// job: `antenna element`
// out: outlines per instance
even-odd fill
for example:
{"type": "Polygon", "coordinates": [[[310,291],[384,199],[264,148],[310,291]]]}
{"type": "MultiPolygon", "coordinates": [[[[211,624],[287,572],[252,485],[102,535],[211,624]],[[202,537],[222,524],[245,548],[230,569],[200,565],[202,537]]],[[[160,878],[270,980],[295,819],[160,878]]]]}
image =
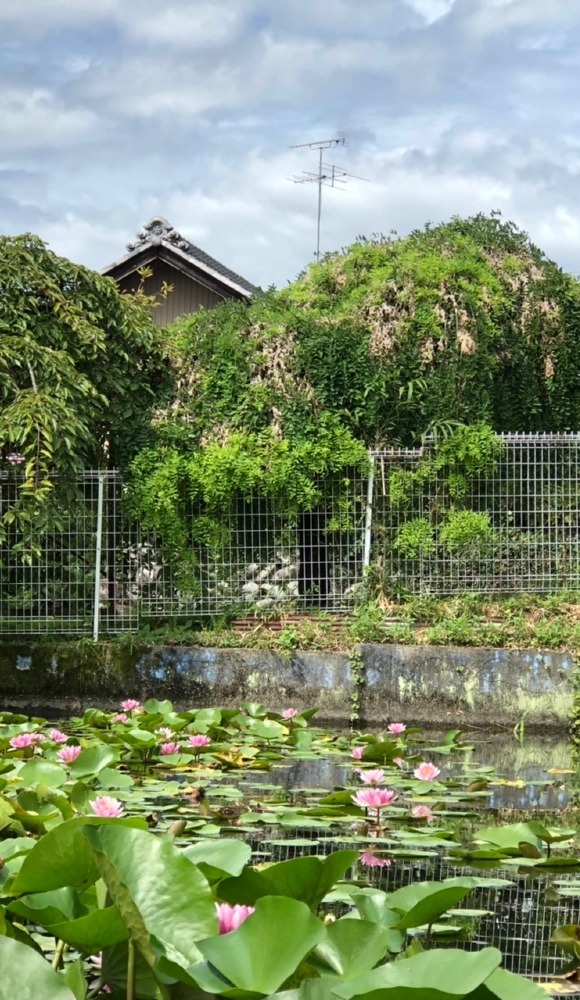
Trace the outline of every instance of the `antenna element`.
{"type": "Polygon", "coordinates": [[[366,179],[350,173],[335,164],[326,163],[323,159],[323,154],[325,150],[339,146],[347,146],[349,143],[347,133],[338,132],[336,138],[307,143],[295,144],[289,148],[305,148],[319,150],[318,172],[303,171],[301,176],[294,176],[290,179],[296,184],[316,183],[318,187],[317,224],[316,261],[320,260],[320,244],[322,197],[322,186],[344,190],[349,177],[366,181],[366,179]]]}

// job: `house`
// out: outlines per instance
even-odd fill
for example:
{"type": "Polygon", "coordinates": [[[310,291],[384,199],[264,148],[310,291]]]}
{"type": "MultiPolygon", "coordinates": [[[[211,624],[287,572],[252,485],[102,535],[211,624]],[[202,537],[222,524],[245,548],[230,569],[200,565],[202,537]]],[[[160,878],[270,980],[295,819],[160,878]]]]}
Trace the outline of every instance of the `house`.
{"type": "Polygon", "coordinates": [[[140,268],[147,268],[153,274],[145,279],[144,289],[147,294],[159,296],[159,307],[153,311],[155,322],[161,326],[166,326],[179,316],[187,315],[201,308],[210,309],[227,299],[241,300],[250,298],[256,287],[187,240],[162,217],[155,217],[145,224],[138,232],[134,241],[127,244],[127,254],[101,272],[116,279],[122,291],[135,291],[141,283],[140,268]],[[174,289],[167,297],[161,297],[160,292],[165,283],[174,289]]]}

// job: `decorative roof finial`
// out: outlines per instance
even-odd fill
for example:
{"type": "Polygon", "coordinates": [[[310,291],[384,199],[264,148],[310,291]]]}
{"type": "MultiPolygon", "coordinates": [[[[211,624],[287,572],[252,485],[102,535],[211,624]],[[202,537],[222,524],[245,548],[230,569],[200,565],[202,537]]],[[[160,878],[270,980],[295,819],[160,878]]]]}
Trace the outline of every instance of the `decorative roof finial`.
{"type": "Polygon", "coordinates": [[[164,217],[159,216],[151,219],[137,232],[135,240],[127,244],[127,249],[131,252],[141,248],[146,245],[158,245],[166,241],[183,250],[187,250],[189,245],[187,240],[182,237],[164,217]]]}

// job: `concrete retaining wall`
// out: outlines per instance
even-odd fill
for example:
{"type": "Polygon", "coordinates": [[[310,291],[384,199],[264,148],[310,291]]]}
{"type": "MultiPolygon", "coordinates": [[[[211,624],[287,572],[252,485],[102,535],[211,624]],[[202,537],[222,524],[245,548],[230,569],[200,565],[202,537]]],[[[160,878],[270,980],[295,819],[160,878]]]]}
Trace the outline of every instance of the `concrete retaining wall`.
{"type": "Polygon", "coordinates": [[[21,709],[52,716],[78,712],[91,703],[114,708],[123,697],[169,697],[177,706],[237,705],[246,700],[257,701],[275,709],[320,707],[319,719],[341,725],[351,719],[353,690],[359,685],[360,717],[370,725],[379,725],[391,720],[445,725],[512,727],[524,716],[527,728],[565,730],[572,712],[574,658],[563,653],[474,648],[360,645],[352,662],[348,653],[297,652],[289,657],[267,651],[178,647],[132,647],[121,644],[45,643],[31,645],[13,644],[0,645],[0,707],[21,709]]]}

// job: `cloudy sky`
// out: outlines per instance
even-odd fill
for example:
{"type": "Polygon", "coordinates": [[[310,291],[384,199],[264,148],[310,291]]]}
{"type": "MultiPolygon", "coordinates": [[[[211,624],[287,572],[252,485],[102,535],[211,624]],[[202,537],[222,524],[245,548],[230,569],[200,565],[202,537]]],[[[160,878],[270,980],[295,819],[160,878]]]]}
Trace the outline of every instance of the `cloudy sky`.
{"type": "Polygon", "coordinates": [[[253,282],[282,286],[313,258],[316,240],[316,186],[291,183],[288,178],[317,168],[317,152],[290,146],[349,133],[349,147],[329,152],[327,160],[371,182],[351,179],[345,192],[323,192],[322,250],[344,246],[361,234],[408,230],[456,215],[496,209],[519,224],[566,269],[580,273],[580,109],[577,96],[580,61],[580,2],[574,0],[23,0],[0,0],[0,72],[3,80],[0,119],[0,233],[37,232],[58,252],[91,266],[102,267],[119,257],[141,223],[161,213],[183,234],[253,282]]]}

